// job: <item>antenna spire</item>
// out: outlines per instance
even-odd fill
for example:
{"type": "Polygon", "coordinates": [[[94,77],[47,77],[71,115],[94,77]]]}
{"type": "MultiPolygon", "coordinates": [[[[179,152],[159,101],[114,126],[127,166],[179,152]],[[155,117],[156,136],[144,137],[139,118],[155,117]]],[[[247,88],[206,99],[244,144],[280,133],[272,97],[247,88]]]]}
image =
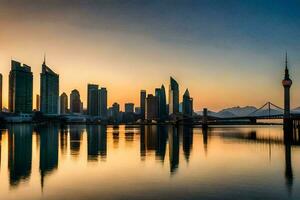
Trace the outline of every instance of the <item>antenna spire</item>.
{"type": "Polygon", "coordinates": [[[44,53],[44,59],[43,63],[45,66],[46,62],[46,53],[44,53]]]}
{"type": "Polygon", "coordinates": [[[287,56],[287,52],[286,50],[285,57],[285,68],[288,69],[288,61],[287,56]]]}

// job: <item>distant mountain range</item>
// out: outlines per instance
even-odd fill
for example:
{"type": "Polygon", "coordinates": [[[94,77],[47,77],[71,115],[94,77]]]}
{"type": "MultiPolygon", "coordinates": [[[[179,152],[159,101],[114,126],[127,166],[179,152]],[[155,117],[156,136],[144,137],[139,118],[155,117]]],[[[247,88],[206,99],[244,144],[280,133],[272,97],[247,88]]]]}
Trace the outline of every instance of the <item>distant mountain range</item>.
{"type": "MultiPolygon", "coordinates": [[[[218,112],[208,111],[208,115],[211,116],[219,117],[223,118],[228,117],[236,117],[247,116],[251,115],[256,116],[269,115],[269,110],[267,109],[263,109],[256,112],[257,108],[253,106],[247,106],[243,107],[237,106],[236,107],[228,108],[223,109],[218,112]]],[[[271,108],[270,111],[270,115],[284,114],[283,113],[283,111],[276,109],[271,108]]],[[[290,112],[295,113],[299,113],[300,115],[300,107],[297,107],[290,112]]],[[[202,111],[198,111],[197,114],[202,115],[202,111]]]]}

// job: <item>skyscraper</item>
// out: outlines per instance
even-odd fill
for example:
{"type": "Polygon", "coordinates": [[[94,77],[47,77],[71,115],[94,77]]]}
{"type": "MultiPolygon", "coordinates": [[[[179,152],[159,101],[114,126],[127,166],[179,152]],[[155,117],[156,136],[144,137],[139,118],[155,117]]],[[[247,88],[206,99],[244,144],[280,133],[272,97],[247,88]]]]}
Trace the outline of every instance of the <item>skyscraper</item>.
{"type": "Polygon", "coordinates": [[[98,112],[100,117],[103,119],[107,118],[107,92],[106,88],[104,88],[102,87],[98,92],[98,102],[99,112],[98,112]]]}
{"type": "Polygon", "coordinates": [[[68,95],[67,97],[66,93],[62,93],[60,96],[60,114],[66,114],[68,111],[68,95]]]}
{"type": "Polygon", "coordinates": [[[41,112],[45,113],[46,114],[58,114],[58,110],[59,92],[59,75],[57,74],[49,68],[46,64],[44,58],[44,61],[42,65],[42,72],[40,75],[40,100],[41,112]]]}
{"type": "Polygon", "coordinates": [[[115,120],[118,119],[119,114],[120,110],[120,105],[119,104],[115,102],[116,103],[113,103],[112,107],[113,113],[113,117],[115,120]]]}
{"type": "Polygon", "coordinates": [[[92,84],[88,84],[88,94],[87,105],[87,109],[88,115],[93,116],[97,116],[98,114],[98,85],[92,84]]]}
{"type": "Polygon", "coordinates": [[[145,108],[146,94],[146,90],[141,90],[140,93],[140,113],[141,119],[145,119],[145,108]]]}
{"type": "Polygon", "coordinates": [[[132,103],[125,103],[125,113],[133,113],[134,111],[134,104],[132,103]]]}
{"type": "Polygon", "coordinates": [[[80,113],[81,111],[81,102],[80,95],[78,90],[74,89],[74,91],[73,89],[70,95],[70,111],[73,113],[80,113]]]}
{"type": "Polygon", "coordinates": [[[166,119],[167,115],[166,98],[164,85],[162,85],[161,88],[156,88],[155,91],[155,95],[158,99],[158,118],[163,120],[166,119]]]}
{"type": "Polygon", "coordinates": [[[285,75],[283,81],[282,79],[282,84],[284,88],[284,119],[288,119],[290,116],[290,88],[292,84],[292,81],[289,76],[288,63],[287,58],[287,54],[286,52],[285,61],[285,75]]]}
{"type": "Polygon", "coordinates": [[[175,79],[174,80],[171,76],[170,78],[169,95],[169,114],[175,114],[179,112],[179,88],[178,84],[175,79]]]}
{"type": "Polygon", "coordinates": [[[162,85],[161,88],[161,95],[159,101],[159,108],[160,112],[159,112],[162,119],[166,119],[167,115],[167,107],[166,98],[166,94],[164,85],[162,85]]]}
{"type": "Polygon", "coordinates": [[[188,116],[192,116],[193,112],[193,100],[190,96],[188,89],[187,88],[183,96],[182,108],[182,112],[183,114],[188,116]]]}
{"type": "Polygon", "coordinates": [[[36,98],[36,111],[40,111],[40,97],[37,93],[36,98]]]}
{"type": "Polygon", "coordinates": [[[145,119],[148,120],[156,120],[158,119],[159,105],[158,97],[156,96],[151,95],[153,94],[148,94],[147,98],[146,99],[145,119]]]}
{"type": "Polygon", "coordinates": [[[3,78],[1,72],[0,74],[0,112],[2,112],[2,108],[3,104],[2,106],[2,100],[3,97],[2,94],[3,96],[2,92],[3,93],[2,89],[3,85],[2,86],[3,82],[3,78]]]}
{"type": "Polygon", "coordinates": [[[9,76],[9,110],[10,112],[19,113],[28,113],[32,112],[32,102],[33,94],[32,90],[33,86],[33,75],[31,71],[31,67],[24,64],[21,67],[21,63],[13,60],[11,62],[11,70],[9,76]]]}

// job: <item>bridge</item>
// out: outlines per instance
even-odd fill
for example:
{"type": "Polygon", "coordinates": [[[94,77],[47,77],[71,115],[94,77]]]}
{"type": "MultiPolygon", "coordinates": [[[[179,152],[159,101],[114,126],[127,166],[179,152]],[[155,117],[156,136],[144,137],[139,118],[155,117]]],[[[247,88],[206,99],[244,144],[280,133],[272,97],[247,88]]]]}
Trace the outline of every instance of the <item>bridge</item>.
{"type": "MultiPolygon", "coordinates": [[[[229,116],[220,116],[219,114],[209,111],[208,110],[206,115],[202,113],[203,114],[192,116],[178,116],[175,120],[176,124],[184,122],[190,122],[196,124],[203,124],[204,120],[205,122],[206,120],[207,124],[222,123],[236,122],[238,121],[243,122],[247,122],[252,124],[256,124],[257,120],[272,119],[283,119],[284,113],[284,109],[276,105],[269,101],[262,105],[262,106],[251,112],[243,115],[229,116]]],[[[296,120],[300,120],[300,113],[291,113],[291,119],[296,120]]]]}

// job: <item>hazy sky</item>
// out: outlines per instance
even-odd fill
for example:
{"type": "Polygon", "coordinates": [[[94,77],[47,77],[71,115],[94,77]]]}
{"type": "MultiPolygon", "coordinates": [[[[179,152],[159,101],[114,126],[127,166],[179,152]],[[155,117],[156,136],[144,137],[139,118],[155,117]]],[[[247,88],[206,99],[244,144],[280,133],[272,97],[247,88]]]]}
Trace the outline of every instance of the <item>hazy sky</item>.
{"type": "Polygon", "coordinates": [[[39,81],[44,51],[47,55],[47,64],[56,72],[60,74],[60,92],[70,93],[72,89],[78,89],[86,107],[87,83],[96,83],[108,89],[109,106],[116,101],[122,105],[126,102],[132,102],[139,105],[139,89],[146,89],[148,93],[153,93],[155,88],[164,84],[167,90],[169,86],[169,76],[174,76],[180,85],[181,96],[187,87],[194,100],[195,109],[200,111],[204,106],[215,111],[224,107],[251,105],[259,106],[269,100],[282,107],[283,90],[281,84],[283,76],[284,52],[288,50],[291,75],[294,83],[292,87],[292,107],[300,106],[300,78],[296,79],[300,74],[300,12],[300,1],[258,0],[244,1],[232,0],[183,0],[179,1],[133,0],[23,0],[0,0],[0,71],[4,76],[4,103],[7,107],[8,85],[8,76],[11,58],[30,65],[34,74],[34,96],[39,93],[39,81]]]}

